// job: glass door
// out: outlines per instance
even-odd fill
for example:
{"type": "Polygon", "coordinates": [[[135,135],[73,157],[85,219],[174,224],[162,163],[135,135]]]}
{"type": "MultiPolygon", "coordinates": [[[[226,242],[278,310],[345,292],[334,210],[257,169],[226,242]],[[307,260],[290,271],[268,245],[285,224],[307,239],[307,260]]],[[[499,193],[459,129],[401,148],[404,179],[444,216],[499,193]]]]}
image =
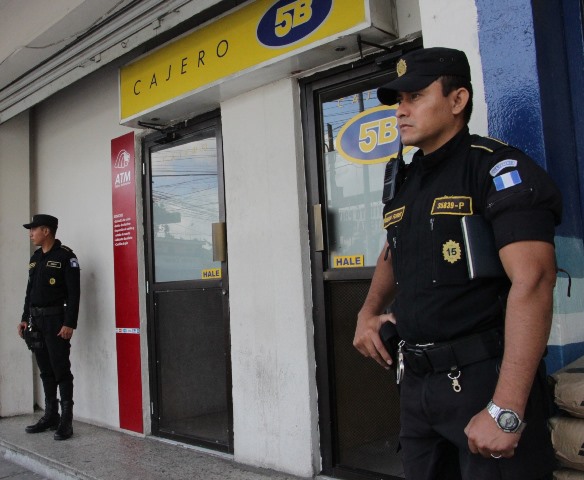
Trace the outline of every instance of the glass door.
{"type": "Polygon", "coordinates": [[[145,173],[147,200],[148,237],[149,309],[153,411],[153,430],[154,434],[232,452],[231,370],[230,366],[228,286],[225,235],[213,235],[224,231],[225,221],[220,128],[218,117],[175,133],[176,141],[164,143],[165,138],[154,137],[146,143],[147,159],[145,173]]]}

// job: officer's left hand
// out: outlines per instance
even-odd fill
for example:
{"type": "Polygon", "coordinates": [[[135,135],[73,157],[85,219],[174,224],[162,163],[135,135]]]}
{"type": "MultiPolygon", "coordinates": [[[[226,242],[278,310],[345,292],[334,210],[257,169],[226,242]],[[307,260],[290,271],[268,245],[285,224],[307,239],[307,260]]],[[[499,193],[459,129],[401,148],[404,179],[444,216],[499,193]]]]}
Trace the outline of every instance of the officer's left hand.
{"type": "Polygon", "coordinates": [[[27,322],[22,321],[24,322],[19,323],[17,327],[19,336],[22,338],[24,338],[24,334],[23,333],[27,326],[27,322]]]}
{"type": "Polygon", "coordinates": [[[57,335],[58,336],[66,340],[71,339],[74,330],[71,327],[63,326],[62,327],[57,335]]]}
{"type": "Polygon", "coordinates": [[[394,360],[387,351],[379,335],[379,331],[383,323],[389,321],[395,324],[396,319],[393,313],[378,315],[367,315],[360,312],[358,318],[353,345],[363,356],[372,358],[385,369],[389,369],[394,360]]]}
{"type": "Polygon", "coordinates": [[[498,427],[495,422],[485,408],[470,420],[464,431],[468,438],[468,444],[469,448],[472,453],[479,454],[486,458],[499,458],[499,456],[509,458],[513,456],[516,448],[520,439],[520,433],[509,433],[505,432],[498,427]]]}

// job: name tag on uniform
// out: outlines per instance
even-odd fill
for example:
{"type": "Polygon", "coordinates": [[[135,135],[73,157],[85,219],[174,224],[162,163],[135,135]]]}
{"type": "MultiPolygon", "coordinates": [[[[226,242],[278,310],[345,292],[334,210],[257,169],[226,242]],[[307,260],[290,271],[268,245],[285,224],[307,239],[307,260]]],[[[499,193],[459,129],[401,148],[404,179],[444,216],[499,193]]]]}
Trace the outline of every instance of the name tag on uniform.
{"type": "Polygon", "coordinates": [[[435,198],[432,206],[431,215],[472,215],[473,211],[472,204],[472,198],[467,196],[445,196],[441,197],[435,198]]]}
{"type": "Polygon", "coordinates": [[[401,221],[404,215],[405,210],[405,206],[404,206],[386,213],[384,217],[384,221],[383,228],[387,228],[391,225],[397,223],[401,221]]]}
{"type": "Polygon", "coordinates": [[[48,261],[46,264],[47,267],[56,268],[61,268],[61,262],[53,261],[48,261]]]}

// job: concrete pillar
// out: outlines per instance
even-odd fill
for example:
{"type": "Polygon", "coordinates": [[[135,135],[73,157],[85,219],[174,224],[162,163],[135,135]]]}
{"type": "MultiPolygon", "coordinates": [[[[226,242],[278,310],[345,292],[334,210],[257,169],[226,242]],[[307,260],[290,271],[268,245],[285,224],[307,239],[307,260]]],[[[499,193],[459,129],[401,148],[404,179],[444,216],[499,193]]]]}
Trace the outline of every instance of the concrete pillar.
{"type": "Polygon", "coordinates": [[[229,265],[233,386],[234,446],[235,460],[247,464],[275,469],[311,478],[319,464],[317,405],[306,198],[300,122],[299,91],[296,80],[286,79],[229,100],[222,105],[222,116],[224,147],[227,230],[229,265]]]}
{"type": "Polygon", "coordinates": [[[21,226],[30,218],[30,136],[29,113],[25,112],[0,125],[0,244],[3,252],[0,273],[0,326],[1,331],[0,338],[0,417],[33,412],[33,356],[24,343],[17,335],[17,326],[22,314],[28,270],[28,262],[31,252],[27,231],[21,226]]]}

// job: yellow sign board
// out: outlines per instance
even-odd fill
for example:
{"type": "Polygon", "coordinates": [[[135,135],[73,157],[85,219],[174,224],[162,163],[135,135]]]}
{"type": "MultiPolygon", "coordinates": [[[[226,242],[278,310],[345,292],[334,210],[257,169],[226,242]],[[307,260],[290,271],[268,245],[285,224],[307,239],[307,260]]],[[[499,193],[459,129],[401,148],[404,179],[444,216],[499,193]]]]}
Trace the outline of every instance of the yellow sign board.
{"type": "Polygon", "coordinates": [[[357,268],[364,267],[364,254],[359,255],[341,256],[333,256],[333,268],[357,268]]]}
{"type": "Polygon", "coordinates": [[[205,280],[214,279],[218,279],[222,278],[222,272],[221,268],[213,268],[209,269],[205,269],[201,270],[201,279],[205,280]]]}
{"type": "Polygon", "coordinates": [[[122,120],[127,120],[155,107],[178,99],[233,75],[254,68],[265,66],[277,60],[308,49],[312,45],[324,42],[365,23],[367,19],[365,0],[256,0],[162,47],[120,69],[120,114],[122,120]]]}

